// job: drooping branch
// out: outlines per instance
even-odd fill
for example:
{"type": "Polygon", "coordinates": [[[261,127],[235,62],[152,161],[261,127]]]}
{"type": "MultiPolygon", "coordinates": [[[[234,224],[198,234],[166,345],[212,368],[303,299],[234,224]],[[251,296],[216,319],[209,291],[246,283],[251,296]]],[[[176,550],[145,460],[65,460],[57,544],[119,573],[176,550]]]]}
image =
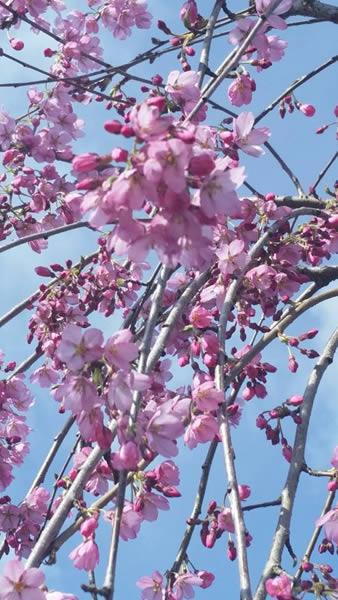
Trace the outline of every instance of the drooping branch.
{"type": "Polygon", "coordinates": [[[199,484],[193,508],[190,517],[187,522],[187,526],[184,533],[176,558],[169,572],[169,578],[170,580],[170,575],[178,573],[182,564],[186,558],[187,550],[194,532],[197,520],[200,516],[209,478],[211,468],[217,447],[218,441],[213,440],[210,444],[206,457],[201,467],[202,473],[199,484]]]}
{"type": "Polygon", "coordinates": [[[305,75],[297,79],[288,87],[267,107],[257,116],[255,120],[255,125],[279,104],[281,100],[282,100],[303,84],[308,81],[319,73],[337,62],[338,57],[337,55],[332,57],[322,64],[315,68],[305,75]]]}
{"type": "Polygon", "coordinates": [[[267,593],[264,586],[267,579],[272,574],[275,567],[280,567],[281,560],[284,547],[290,532],[290,526],[295,499],[300,477],[304,462],[304,456],[309,426],[313,407],[316,395],[321,381],[326,370],[332,362],[336,350],[338,346],[338,328],[332,335],[318,361],[311,373],[303,396],[303,402],[300,411],[301,423],[297,425],[290,466],[284,487],[281,494],[282,502],[278,521],[269,557],[263,571],[261,579],[253,600],[265,600],[267,593]]]}

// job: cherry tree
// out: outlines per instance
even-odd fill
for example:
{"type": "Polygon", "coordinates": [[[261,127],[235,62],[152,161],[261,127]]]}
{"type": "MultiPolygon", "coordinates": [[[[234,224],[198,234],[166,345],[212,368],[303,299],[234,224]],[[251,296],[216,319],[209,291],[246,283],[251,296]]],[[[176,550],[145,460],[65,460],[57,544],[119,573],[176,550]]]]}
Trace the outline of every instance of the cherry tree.
{"type": "Polygon", "coordinates": [[[334,146],[338,106],[320,81],[331,79],[337,55],[316,63],[318,44],[329,47],[338,21],[338,8],[317,0],[255,0],[239,5],[221,0],[152,1],[134,0],[85,0],[67,4],[61,0],[0,0],[2,107],[0,113],[1,184],[0,229],[4,289],[10,279],[15,281],[16,304],[0,316],[3,348],[10,339],[11,355],[1,352],[0,505],[1,557],[0,600],[70,600],[126,597],[119,571],[132,582],[134,596],[147,600],[179,600],[192,597],[213,598],[216,588],[239,600],[338,598],[338,574],[331,558],[338,547],[338,507],[334,507],[338,480],[338,448],[324,443],[322,464],[308,464],[308,439],[317,422],[310,419],[320,400],[320,386],[338,346],[338,331],[330,318],[325,342],[321,318],[336,303],[338,268],[333,257],[338,249],[337,185],[332,172],[337,156],[334,146]],[[176,551],[171,555],[165,540],[153,553],[142,542],[138,552],[149,555],[148,570],[141,575],[126,557],[148,526],[155,537],[168,526],[176,540],[176,551]],[[278,495],[271,498],[269,477],[243,481],[243,446],[248,449],[244,464],[261,460],[250,440],[258,438],[278,477],[278,495]],[[297,70],[301,39],[313,41],[313,51],[306,54],[307,69],[282,87],[277,74],[297,70]],[[23,298],[13,256],[22,249],[31,293],[23,298]],[[319,489],[327,495],[321,509],[315,500],[311,516],[293,518],[299,497],[304,508],[319,489]],[[47,411],[53,434],[46,456],[41,450],[48,444],[40,411],[47,411]],[[273,519],[274,527],[265,537],[262,524],[251,530],[248,519],[273,519]],[[63,573],[71,572],[77,586],[65,592],[63,573]],[[191,489],[192,504],[174,508],[191,489]],[[289,155],[278,149],[283,136],[289,140],[289,155]],[[13,108],[14,93],[25,109],[22,115],[13,108]],[[40,466],[36,473],[27,468],[31,455],[40,466]],[[297,176],[295,154],[308,178],[297,176]],[[74,255],[75,239],[81,241],[84,255],[74,255]],[[188,460],[200,463],[197,481],[188,460]],[[116,65],[126,49],[135,57],[116,65]],[[12,71],[20,72],[20,81],[11,80],[12,71]],[[31,274],[32,255],[39,260],[31,274]],[[165,525],[159,514],[168,510],[165,525]],[[304,494],[304,477],[311,492],[304,494]]]}

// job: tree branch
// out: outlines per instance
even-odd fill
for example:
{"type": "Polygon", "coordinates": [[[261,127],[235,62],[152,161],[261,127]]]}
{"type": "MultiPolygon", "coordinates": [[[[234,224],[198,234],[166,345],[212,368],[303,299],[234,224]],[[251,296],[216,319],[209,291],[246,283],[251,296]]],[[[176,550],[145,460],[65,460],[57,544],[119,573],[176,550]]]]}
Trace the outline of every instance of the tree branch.
{"type": "Polygon", "coordinates": [[[322,378],[328,366],[332,363],[335,352],[338,346],[338,328],[332,335],[318,361],[311,373],[303,396],[304,400],[300,411],[301,423],[297,426],[291,461],[286,481],[281,495],[282,501],[280,514],[268,560],[264,568],[262,576],[253,600],[265,600],[267,593],[264,586],[267,579],[272,573],[274,568],[280,566],[283,549],[289,535],[293,508],[298,485],[304,462],[304,455],[311,415],[315,398],[322,378]]]}

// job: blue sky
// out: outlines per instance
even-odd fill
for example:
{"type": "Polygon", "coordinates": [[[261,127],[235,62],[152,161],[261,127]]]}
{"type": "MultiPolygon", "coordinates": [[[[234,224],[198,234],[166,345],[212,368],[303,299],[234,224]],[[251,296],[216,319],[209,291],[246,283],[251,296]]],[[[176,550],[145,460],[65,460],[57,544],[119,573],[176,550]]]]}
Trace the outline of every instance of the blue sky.
{"type": "MultiPolygon", "coordinates": [[[[309,359],[301,360],[297,375],[292,375],[287,369],[287,350],[276,341],[265,355],[265,359],[278,365],[278,373],[270,377],[267,398],[253,401],[245,406],[241,427],[234,432],[239,481],[252,487],[251,503],[278,498],[287,470],[287,464],[281,457],[280,447],[270,447],[255,425],[256,414],[278,404],[292,394],[301,394],[313,364],[309,359]]],[[[181,468],[181,484],[182,498],[171,500],[171,512],[163,513],[155,524],[143,523],[138,540],[121,543],[116,599],[137,598],[136,579],[157,569],[163,572],[172,564],[176,554],[180,537],[192,507],[200,472],[200,464],[207,450],[207,446],[200,446],[192,452],[183,447],[177,462],[181,468]]],[[[334,151],[335,143],[333,128],[321,136],[315,136],[314,129],[333,118],[336,89],[332,66],[296,92],[298,100],[316,105],[317,113],[311,120],[297,112],[281,121],[276,110],[259,123],[272,128],[271,142],[288,162],[307,189],[334,151]]],[[[289,42],[285,59],[255,77],[257,88],[250,110],[257,114],[291,82],[335,54],[334,27],[331,23],[292,28],[279,34],[289,42]]],[[[3,274],[3,282],[0,300],[1,314],[34,290],[40,282],[33,270],[35,266],[71,258],[75,260],[95,248],[96,234],[86,230],[79,230],[50,240],[48,249],[40,256],[23,246],[0,256],[0,267],[3,274]]],[[[36,403],[30,415],[32,451],[9,492],[14,501],[19,502],[28,487],[50,443],[64,421],[47,391],[33,387],[36,403]]],[[[335,370],[331,368],[326,375],[318,396],[308,443],[307,460],[315,469],[328,467],[333,447],[338,443],[335,370]]],[[[220,539],[213,550],[203,549],[197,532],[188,555],[196,567],[213,571],[216,576],[215,585],[208,590],[197,590],[196,598],[238,598],[237,565],[226,560],[226,537],[220,539]]],[[[312,480],[304,475],[294,515],[293,546],[296,554],[301,554],[312,531],[314,519],[319,515],[326,492],[324,480],[312,480]]],[[[277,507],[247,513],[247,527],[254,538],[248,554],[255,583],[265,559],[278,512],[277,507]]],[[[293,193],[293,186],[271,157],[266,155],[260,159],[245,157],[249,182],[263,192],[293,193]]],[[[87,107],[74,107],[86,121],[86,136],[77,143],[78,152],[93,151],[104,153],[116,141],[103,131],[103,123],[110,115],[101,103],[87,107]]],[[[81,541],[78,534],[60,552],[56,566],[46,569],[47,582],[52,587],[84,596],[79,590],[79,583],[86,581],[86,575],[73,570],[66,555],[81,541]]],[[[290,328],[290,333],[299,334],[311,327],[320,327],[320,333],[311,345],[320,351],[334,325],[338,302],[332,299],[324,309],[314,309],[290,328]]],[[[9,360],[23,360],[31,350],[26,343],[26,326],[29,314],[25,313],[4,327],[1,333],[0,346],[6,353],[9,360]]],[[[148,44],[150,32],[138,31],[126,42],[114,40],[109,33],[105,34],[105,60],[114,62],[117,56],[119,64],[132,58],[148,44]]],[[[174,31],[181,31],[177,18],[181,1],[150,0],[149,7],[155,18],[163,18],[174,31]]],[[[221,503],[226,487],[221,451],[219,447],[205,500],[215,499],[221,503]]],[[[13,116],[21,115],[26,109],[25,90],[1,90],[0,105],[13,116]]],[[[133,72],[148,77],[158,72],[164,75],[180,67],[173,52],[153,65],[144,64],[133,72]]],[[[41,58],[45,40],[26,31],[27,60],[35,64],[45,64],[41,58]]],[[[1,81],[30,79],[30,73],[10,63],[2,70],[1,81]]],[[[211,68],[215,68],[230,47],[225,37],[215,43],[211,58],[211,68]]],[[[96,576],[99,582],[104,572],[109,529],[105,524],[98,537],[102,540],[101,563],[96,576]]],[[[101,325],[107,338],[116,328],[118,319],[95,319],[91,323],[101,325]]],[[[187,384],[189,369],[176,370],[173,386],[187,384]]],[[[220,87],[214,99],[229,109],[225,83],[220,87]]],[[[218,112],[209,109],[208,123],[217,124],[220,119],[218,112]]],[[[206,15],[213,3],[209,0],[199,4],[206,15]]],[[[56,472],[64,460],[62,456],[50,473],[56,472]]],[[[76,1],[71,4],[77,9],[83,9],[83,2],[76,1]]],[[[322,190],[333,178],[332,174],[324,179],[322,190]]],[[[232,3],[229,7],[238,10],[245,4],[232,3]]],[[[129,83],[130,93],[137,95],[137,88],[129,83]]],[[[154,29],[153,35],[163,39],[163,34],[154,29]]],[[[287,556],[284,567],[292,569],[287,556]]]]}

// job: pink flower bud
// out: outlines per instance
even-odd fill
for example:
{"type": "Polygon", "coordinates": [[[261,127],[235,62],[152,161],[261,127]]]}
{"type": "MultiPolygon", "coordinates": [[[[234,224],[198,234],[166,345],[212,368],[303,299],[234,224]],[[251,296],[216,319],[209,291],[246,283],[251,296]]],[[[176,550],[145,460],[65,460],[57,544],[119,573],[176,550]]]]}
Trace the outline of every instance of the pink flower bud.
{"type": "Polygon", "coordinates": [[[94,532],[98,525],[97,518],[93,517],[90,518],[85,520],[82,524],[80,528],[81,534],[85,537],[90,537],[94,532]]]}
{"type": "Polygon", "coordinates": [[[163,82],[163,77],[161,75],[157,74],[151,78],[153,85],[160,86],[163,82]]]}
{"type": "Polygon", "coordinates": [[[191,47],[187,46],[185,48],[185,53],[189,56],[191,57],[195,55],[195,49],[191,47]]]}
{"type": "Polygon", "coordinates": [[[229,541],[228,544],[227,555],[229,559],[229,560],[233,561],[235,560],[237,556],[237,551],[233,541],[229,541]]]}
{"type": "Polygon", "coordinates": [[[310,104],[301,104],[299,105],[299,109],[305,116],[310,117],[311,117],[315,114],[316,110],[314,106],[310,104]]]}
{"type": "Polygon", "coordinates": [[[119,134],[121,133],[122,125],[119,121],[115,120],[109,120],[104,123],[104,129],[108,132],[114,134],[119,134]]]}
{"type": "Polygon", "coordinates": [[[126,162],[128,159],[129,154],[127,150],[120,148],[114,148],[111,153],[112,160],[118,162],[126,162]]]}
{"type": "Polygon", "coordinates": [[[181,494],[179,490],[174,486],[161,486],[160,490],[165,497],[181,497],[181,494]]]}
{"type": "Polygon", "coordinates": [[[124,137],[129,138],[134,136],[135,134],[133,127],[132,127],[128,125],[124,125],[121,129],[121,133],[124,137]]]}
{"type": "Polygon", "coordinates": [[[76,183],[75,188],[78,190],[92,190],[99,186],[100,181],[98,178],[94,177],[87,177],[76,183]]]}
{"type": "Polygon", "coordinates": [[[325,132],[326,130],[327,128],[328,130],[328,125],[324,125],[322,126],[316,130],[316,134],[321,134],[325,132]]]}
{"type": "Polygon", "coordinates": [[[185,27],[189,28],[193,27],[198,20],[198,11],[197,6],[195,0],[187,0],[183,5],[180,11],[180,17],[185,26],[185,27]]]}
{"type": "Polygon", "coordinates": [[[54,277],[54,273],[49,269],[47,267],[41,266],[39,266],[35,268],[35,270],[36,274],[43,277],[54,277]]]}
{"type": "Polygon", "coordinates": [[[337,490],[338,488],[338,484],[337,480],[332,480],[328,482],[327,487],[328,491],[333,492],[337,490]]]}
{"type": "Polygon", "coordinates": [[[333,112],[334,112],[334,114],[338,119],[338,105],[336,105],[333,112]]]}
{"type": "Polygon", "coordinates": [[[214,168],[215,167],[215,163],[213,159],[210,155],[206,153],[195,156],[191,158],[189,165],[189,174],[199,176],[204,176],[209,175],[214,168]]]}
{"type": "Polygon", "coordinates": [[[21,51],[24,47],[24,43],[23,41],[16,38],[12,38],[9,40],[12,48],[17,51],[21,51]]]}
{"type": "Polygon", "coordinates": [[[168,35],[172,35],[172,33],[168,26],[166,24],[163,20],[158,20],[157,23],[157,27],[164,33],[168,35]]]}
{"type": "Polygon", "coordinates": [[[201,583],[199,587],[203,589],[205,589],[211,586],[215,578],[215,577],[211,572],[205,571],[199,571],[198,570],[197,575],[202,581],[202,585],[201,583]]]}
{"type": "Polygon", "coordinates": [[[282,453],[285,459],[290,463],[292,458],[292,448],[288,445],[284,445],[282,451],[282,453]]]}
{"type": "Polygon", "coordinates": [[[301,564],[302,571],[309,572],[313,570],[313,564],[307,561],[303,561],[301,564]]]}
{"type": "Polygon", "coordinates": [[[241,500],[246,500],[251,494],[251,490],[250,486],[242,484],[238,485],[238,491],[240,499],[241,500]]]}
{"type": "Polygon", "coordinates": [[[295,356],[290,356],[288,360],[288,369],[293,373],[295,373],[296,372],[298,368],[298,364],[294,357],[295,356]]]}
{"type": "Polygon", "coordinates": [[[44,51],[44,56],[47,57],[51,57],[55,55],[56,53],[56,51],[53,51],[53,50],[49,48],[45,48],[44,51]]]}
{"type": "Polygon", "coordinates": [[[72,166],[75,172],[79,173],[89,171],[96,169],[100,162],[100,158],[98,154],[92,153],[85,153],[75,157],[72,162],[72,166]]]}
{"type": "Polygon", "coordinates": [[[303,396],[299,395],[292,395],[287,401],[287,403],[288,405],[297,406],[301,405],[303,401],[303,396]]]}
{"type": "Polygon", "coordinates": [[[254,389],[251,387],[246,386],[244,390],[243,391],[242,396],[245,401],[247,401],[251,400],[254,396],[254,389]]]}
{"type": "Polygon", "coordinates": [[[183,367],[189,364],[189,356],[187,355],[182,355],[184,356],[180,356],[178,360],[178,363],[180,367],[183,367]]]}
{"type": "Polygon", "coordinates": [[[258,416],[256,420],[256,426],[260,429],[265,429],[267,425],[267,422],[263,415],[258,415],[258,416]]]}
{"type": "Polygon", "coordinates": [[[233,132],[227,131],[221,131],[219,135],[224,144],[231,145],[234,141],[234,136],[233,132]]]}

